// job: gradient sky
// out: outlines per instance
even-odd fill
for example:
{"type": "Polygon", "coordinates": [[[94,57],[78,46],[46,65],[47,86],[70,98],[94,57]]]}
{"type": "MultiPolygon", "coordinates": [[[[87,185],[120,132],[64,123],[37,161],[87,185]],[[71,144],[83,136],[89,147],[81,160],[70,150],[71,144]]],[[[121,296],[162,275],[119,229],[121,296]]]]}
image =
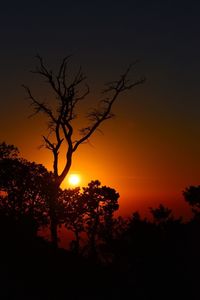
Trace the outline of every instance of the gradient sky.
{"type": "Polygon", "coordinates": [[[39,52],[52,67],[56,66],[65,55],[73,54],[72,65],[77,66],[82,65],[92,91],[89,101],[89,105],[96,100],[104,83],[117,78],[124,71],[128,64],[136,59],[141,59],[135,71],[135,76],[146,75],[147,82],[119,99],[113,110],[116,116],[102,126],[103,134],[95,134],[88,145],[83,145],[75,156],[72,170],[81,174],[83,186],[92,179],[99,179],[101,182],[117,189],[121,196],[120,202],[122,211],[145,208],[161,202],[172,207],[179,208],[181,212],[185,207],[180,193],[187,185],[200,184],[200,91],[199,84],[200,56],[200,3],[196,1],[104,1],[12,1],[1,4],[0,15],[0,36],[1,40],[0,71],[0,138],[19,147],[23,156],[30,160],[42,163],[50,169],[51,155],[45,150],[38,150],[42,135],[45,131],[45,122],[42,117],[27,118],[31,111],[23,89],[20,87],[22,83],[29,85],[38,94],[43,95],[44,84],[28,72],[37,64],[33,56],[39,52]]]}

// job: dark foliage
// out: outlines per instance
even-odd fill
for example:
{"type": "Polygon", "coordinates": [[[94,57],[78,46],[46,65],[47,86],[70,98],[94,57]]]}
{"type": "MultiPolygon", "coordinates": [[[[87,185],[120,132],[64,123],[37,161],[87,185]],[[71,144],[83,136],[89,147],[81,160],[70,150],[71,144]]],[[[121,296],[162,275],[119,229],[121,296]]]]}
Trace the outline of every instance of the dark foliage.
{"type": "Polygon", "coordinates": [[[51,188],[51,176],[44,167],[33,162],[29,162],[18,157],[19,152],[13,145],[0,144],[0,153],[1,157],[0,162],[0,215],[5,216],[17,223],[17,224],[25,222],[26,226],[32,226],[32,230],[36,233],[39,228],[49,223],[49,195],[51,188]]]}
{"type": "Polygon", "coordinates": [[[72,243],[72,247],[76,252],[80,253],[80,251],[91,256],[97,257],[97,244],[103,241],[104,242],[112,238],[114,221],[113,218],[113,214],[119,208],[118,202],[119,194],[114,189],[104,186],[103,187],[99,181],[92,181],[81,192],[80,188],[65,190],[59,193],[59,201],[63,210],[60,215],[60,216],[64,223],[66,228],[70,230],[74,233],[75,239],[72,243]],[[84,246],[80,250],[81,234],[81,233],[85,232],[84,246]]]}
{"type": "Polygon", "coordinates": [[[200,185],[198,186],[190,186],[186,188],[183,192],[183,195],[185,200],[192,208],[192,212],[194,213],[194,217],[195,221],[200,221],[200,185]]]}

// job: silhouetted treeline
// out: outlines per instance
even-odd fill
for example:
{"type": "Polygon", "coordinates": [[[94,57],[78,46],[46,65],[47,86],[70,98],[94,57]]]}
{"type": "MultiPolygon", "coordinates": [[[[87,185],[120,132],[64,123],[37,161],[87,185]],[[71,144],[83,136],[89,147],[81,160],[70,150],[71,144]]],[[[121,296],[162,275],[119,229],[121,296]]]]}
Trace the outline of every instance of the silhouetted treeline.
{"type": "Polygon", "coordinates": [[[1,266],[0,274],[1,290],[1,299],[125,299],[180,299],[184,297],[188,299],[199,299],[199,290],[198,286],[200,261],[200,186],[188,186],[183,193],[185,199],[191,207],[194,216],[190,221],[184,222],[182,218],[175,218],[171,209],[161,204],[155,208],[150,207],[151,219],[142,218],[139,212],[133,212],[129,218],[114,217],[114,213],[119,207],[118,203],[119,195],[114,189],[101,185],[99,181],[92,181],[83,189],[78,188],[66,190],[59,190],[59,199],[56,209],[56,216],[59,225],[73,232],[74,236],[69,249],[55,249],[51,243],[38,236],[39,230],[50,227],[51,211],[51,194],[53,187],[52,175],[44,167],[21,158],[16,147],[1,142],[0,147],[0,252],[1,266]]]}

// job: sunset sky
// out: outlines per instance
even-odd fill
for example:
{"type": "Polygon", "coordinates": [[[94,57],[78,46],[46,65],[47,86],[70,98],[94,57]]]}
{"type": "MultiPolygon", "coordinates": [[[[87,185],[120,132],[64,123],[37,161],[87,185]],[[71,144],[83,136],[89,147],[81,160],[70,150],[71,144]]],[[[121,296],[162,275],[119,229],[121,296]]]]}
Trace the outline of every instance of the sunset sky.
{"type": "Polygon", "coordinates": [[[37,52],[42,56],[50,67],[55,68],[65,55],[72,54],[71,66],[74,71],[81,65],[87,77],[87,81],[91,88],[91,93],[83,109],[94,106],[100,97],[104,83],[119,78],[130,62],[139,58],[140,62],[133,73],[133,79],[144,75],[148,81],[119,98],[113,109],[115,117],[102,125],[102,133],[96,133],[91,139],[89,144],[82,145],[75,155],[72,170],[80,175],[82,179],[81,185],[85,185],[91,180],[98,179],[104,184],[115,188],[120,194],[121,211],[126,213],[132,210],[147,208],[161,202],[182,212],[185,208],[181,193],[186,186],[200,184],[200,91],[199,83],[200,57],[200,2],[194,0],[188,1],[133,1],[103,1],[56,1],[13,1],[1,3],[0,16],[0,35],[1,39],[0,74],[1,85],[0,94],[0,140],[17,145],[23,157],[43,164],[51,170],[51,154],[45,149],[37,149],[42,142],[41,136],[45,133],[46,125],[44,118],[40,116],[28,119],[32,111],[21,84],[27,84],[35,94],[45,99],[45,83],[29,72],[36,64],[35,56],[37,52]]]}

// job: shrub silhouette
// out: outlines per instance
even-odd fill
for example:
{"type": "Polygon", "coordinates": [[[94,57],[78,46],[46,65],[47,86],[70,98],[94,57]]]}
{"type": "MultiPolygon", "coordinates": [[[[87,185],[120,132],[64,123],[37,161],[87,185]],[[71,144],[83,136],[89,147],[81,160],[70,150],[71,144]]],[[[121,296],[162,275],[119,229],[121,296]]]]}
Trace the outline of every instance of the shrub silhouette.
{"type": "Polygon", "coordinates": [[[14,146],[8,145],[7,147],[5,143],[0,145],[0,151],[3,149],[1,153],[0,166],[0,188],[1,192],[0,199],[0,213],[12,219],[19,224],[25,222],[27,226],[32,224],[32,227],[36,233],[40,227],[49,224],[49,194],[51,190],[51,176],[44,167],[33,162],[29,162],[24,159],[18,157],[19,153],[14,146]]]}

